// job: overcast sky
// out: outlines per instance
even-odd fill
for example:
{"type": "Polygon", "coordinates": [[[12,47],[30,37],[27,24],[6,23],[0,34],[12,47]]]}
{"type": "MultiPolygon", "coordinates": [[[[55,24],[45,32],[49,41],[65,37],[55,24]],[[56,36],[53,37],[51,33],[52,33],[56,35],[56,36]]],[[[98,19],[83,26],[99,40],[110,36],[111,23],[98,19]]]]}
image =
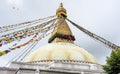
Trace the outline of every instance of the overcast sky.
{"type": "MultiPolygon", "coordinates": [[[[64,6],[67,10],[68,17],[76,23],[90,31],[112,42],[120,46],[120,33],[119,35],[120,29],[120,0],[62,0],[64,6]]],[[[36,19],[53,15],[55,15],[56,9],[58,8],[60,1],[58,0],[0,0],[0,26],[8,25],[22,22],[36,19]]],[[[100,64],[105,64],[106,56],[109,56],[111,51],[111,49],[107,47],[103,44],[91,38],[80,31],[69,23],[70,28],[71,28],[73,33],[76,38],[75,44],[76,44],[85,49],[95,56],[100,64]]],[[[49,38],[45,38],[46,42],[45,44],[47,44],[47,39],[49,38]]],[[[5,57],[4,60],[6,59],[5,57]]]]}

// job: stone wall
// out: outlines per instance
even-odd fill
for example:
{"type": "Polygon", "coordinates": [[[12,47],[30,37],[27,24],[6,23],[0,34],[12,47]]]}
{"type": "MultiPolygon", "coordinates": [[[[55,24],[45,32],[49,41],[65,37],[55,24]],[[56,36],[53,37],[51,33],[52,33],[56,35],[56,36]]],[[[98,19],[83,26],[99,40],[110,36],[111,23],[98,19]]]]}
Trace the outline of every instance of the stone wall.
{"type": "Polygon", "coordinates": [[[101,67],[101,66],[97,64],[81,63],[73,63],[57,62],[50,62],[52,63],[47,65],[43,64],[35,64],[25,63],[17,62],[13,62],[10,66],[9,68],[0,68],[0,74],[104,74],[104,72],[101,67]]]}

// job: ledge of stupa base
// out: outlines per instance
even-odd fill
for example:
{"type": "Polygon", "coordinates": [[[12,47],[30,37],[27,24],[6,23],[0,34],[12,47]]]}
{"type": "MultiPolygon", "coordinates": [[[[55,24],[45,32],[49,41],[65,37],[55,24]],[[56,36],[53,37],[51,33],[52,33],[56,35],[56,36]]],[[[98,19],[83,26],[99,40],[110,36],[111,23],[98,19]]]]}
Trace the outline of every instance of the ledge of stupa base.
{"type": "Polygon", "coordinates": [[[98,73],[99,74],[104,72],[102,69],[101,65],[97,64],[82,63],[73,63],[59,62],[52,62],[49,64],[42,64],[38,63],[40,64],[35,63],[31,63],[19,62],[12,62],[12,63],[9,67],[9,68],[14,69],[20,70],[18,69],[29,70],[27,71],[32,70],[34,71],[39,70],[54,71],[66,72],[75,73],[79,73],[84,72],[88,73],[86,72],[91,73],[96,73],[97,74],[98,73]]]}

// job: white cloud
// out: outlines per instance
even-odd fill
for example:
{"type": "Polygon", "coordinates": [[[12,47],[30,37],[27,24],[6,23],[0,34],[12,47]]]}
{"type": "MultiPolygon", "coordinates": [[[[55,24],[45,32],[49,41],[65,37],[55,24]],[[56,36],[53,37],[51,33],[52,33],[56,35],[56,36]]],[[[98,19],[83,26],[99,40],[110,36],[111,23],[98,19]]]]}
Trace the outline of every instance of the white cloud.
{"type": "Polygon", "coordinates": [[[8,0],[8,4],[10,4],[14,6],[22,6],[23,4],[23,0],[8,0]]]}

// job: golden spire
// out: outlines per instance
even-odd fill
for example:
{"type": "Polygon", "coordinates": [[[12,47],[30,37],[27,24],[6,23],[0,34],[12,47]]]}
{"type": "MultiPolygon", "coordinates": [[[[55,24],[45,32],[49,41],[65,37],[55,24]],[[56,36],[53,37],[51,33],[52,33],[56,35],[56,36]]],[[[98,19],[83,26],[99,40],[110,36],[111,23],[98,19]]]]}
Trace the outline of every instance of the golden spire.
{"type": "Polygon", "coordinates": [[[74,39],[75,40],[74,36],[73,36],[71,31],[66,21],[65,20],[67,16],[66,9],[64,8],[62,3],[60,3],[60,5],[56,12],[57,17],[57,21],[54,29],[49,40],[49,43],[54,42],[68,42],[73,43],[74,39]]]}

